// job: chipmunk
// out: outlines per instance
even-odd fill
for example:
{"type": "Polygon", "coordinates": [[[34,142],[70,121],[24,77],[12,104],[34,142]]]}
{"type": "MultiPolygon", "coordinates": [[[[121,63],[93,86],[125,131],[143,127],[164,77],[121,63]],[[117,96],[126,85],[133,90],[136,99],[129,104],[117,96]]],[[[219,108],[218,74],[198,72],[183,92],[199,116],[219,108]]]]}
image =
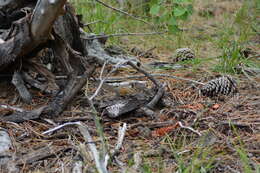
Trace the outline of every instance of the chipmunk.
{"type": "Polygon", "coordinates": [[[106,89],[113,92],[114,93],[118,96],[123,96],[135,94],[139,92],[144,88],[146,87],[146,82],[144,81],[129,81],[127,82],[112,83],[108,84],[110,83],[103,84],[105,90],[106,89]]]}

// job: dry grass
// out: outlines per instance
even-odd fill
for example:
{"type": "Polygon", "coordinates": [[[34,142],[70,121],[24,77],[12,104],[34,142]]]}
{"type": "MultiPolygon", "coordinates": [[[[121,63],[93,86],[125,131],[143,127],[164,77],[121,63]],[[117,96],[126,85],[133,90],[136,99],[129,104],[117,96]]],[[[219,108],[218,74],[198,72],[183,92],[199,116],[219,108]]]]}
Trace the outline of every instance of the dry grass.
{"type": "MultiPolygon", "coordinates": [[[[259,115],[260,105],[259,78],[254,78],[259,86],[252,86],[243,74],[236,74],[235,77],[239,83],[240,94],[235,97],[216,100],[209,99],[198,95],[198,90],[189,83],[172,79],[160,78],[160,80],[167,83],[167,98],[174,106],[163,108],[157,111],[158,115],[155,119],[134,113],[118,119],[110,119],[104,116],[102,122],[106,139],[109,146],[114,146],[117,136],[116,132],[120,123],[127,122],[130,127],[127,132],[123,147],[118,158],[128,166],[133,165],[133,154],[141,150],[143,159],[140,172],[161,172],[190,172],[194,173],[201,172],[243,172],[247,173],[259,171],[260,157],[260,122],[259,115]],[[191,131],[177,126],[178,120],[200,132],[201,137],[191,131]],[[173,123],[166,125],[160,125],[159,122],[169,122],[173,123]]],[[[125,49],[136,47],[146,50],[156,46],[155,54],[159,57],[156,61],[162,60],[169,61],[176,48],[189,47],[195,50],[197,58],[201,59],[198,64],[184,63],[186,69],[180,70],[153,70],[158,73],[170,74],[193,79],[205,81],[219,75],[219,72],[213,72],[212,67],[219,61],[215,58],[223,54],[220,45],[222,33],[226,33],[226,29],[233,26],[236,12],[242,7],[242,1],[234,0],[196,0],[194,7],[195,11],[190,19],[181,25],[186,31],[173,35],[138,37],[125,37],[111,40],[107,43],[122,45],[125,49]],[[198,12],[207,9],[213,10],[215,16],[201,17],[198,12]]],[[[29,153],[45,146],[62,149],[62,152],[56,152],[49,158],[26,164],[20,164],[19,166],[23,172],[69,172],[76,161],[81,160],[80,152],[84,152],[82,145],[84,141],[76,128],[70,127],[60,130],[49,136],[41,135],[42,132],[55,126],[49,121],[42,120],[38,121],[30,121],[18,124],[4,122],[0,122],[0,126],[6,128],[11,135],[13,143],[13,152],[19,154],[29,153]]],[[[67,109],[61,116],[52,120],[57,123],[63,123],[78,118],[89,126],[94,139],[98,145],[100,144],[95,125],[90,115],[85,111],[89,109],[81,98],[81,94],[67,109]]],[[[111,32],[126,28],[130,32],[146,32],[150,31],[149,27],[136,21],[124,20],[120,21],[116,20],[116,24],[121,24],[120,28],[106,29],[111,32]]],[[[256,35],[249,33],[248,41],[251,48],[256,51],[260,44],[252,41],[256,39],[256,35]]],[[[6,98],[0,98],[2,103],[10,103],[16,94],[9,93],[6,98]]],[[[36,104],[45,102],[47,96],[39,95],[34,100],[36,104]]],[[[83,158],[86,172],[95,166],[83,158]]],[[[111,165],[110,172],[119,172],[119,168],[111,165]]],[[[234,39],[239,37],[239,33],[235,32],[228,38],[234,39]]],[[[156,60],[140,58],[142,62],[151,62],[156,60]]],[[[103,98],[110,97],[111,93],[104,92],[103,98]]],[[[128,71],[122,71],[117,76],[130,73],[128,71]]],[[[20,102],[21,107],[29,107],[20,102]]],[[[80,11],[87,12],[85,9],[80,11]]]]}

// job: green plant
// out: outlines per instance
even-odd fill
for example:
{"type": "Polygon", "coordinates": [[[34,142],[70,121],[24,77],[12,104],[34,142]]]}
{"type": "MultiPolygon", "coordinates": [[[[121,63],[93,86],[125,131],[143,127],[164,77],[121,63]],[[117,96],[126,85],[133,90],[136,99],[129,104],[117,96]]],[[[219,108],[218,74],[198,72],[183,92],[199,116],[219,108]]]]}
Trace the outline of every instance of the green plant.
{"type": "Polygon", "coordinates": [[[191,155],[187,156],[180,154],[175,154],[175,156],[177,163],[178,167],[177,169],[179,173],[204,173],[208,172],[214,168],[215,166],[216,154],[212,153],[212,148],[208,147],[201,147],[197,146],[191,155]]]}
{"type": "Polygon", "coordinates": [[[142,168],[142,172],[145,173],[152,173],[152,170],[151,165],[147,164],[143,164],[142,168]]]}
{"type": "Polygon", "coordinates": [[[169,32],[174,33],[180,31],[178,21],[181,20],[185,20],[192,14],[193,10],[192,0],[173,0],[169,1],[163,0],[151,0],[150,4],[149,2],[150,9],[149,13],[150,13],[156,23],[167,28],[169,32]]]}
{"type": "Polygon", "coordinates": [[[118,15],[118,13],[114,12],[107,8],[103,6],[97,2],[93,0],[84,0],[86,1],[80,0],[72,0],[73,5],[76,9],[77,13],[82,15],[83,17],[83,21],[86,23],[95,22],[92,24],[85,28],[90,30],[87,32],[92,32],[97,34],[104,33],[117,33],[123,30],[126,30],[124,26],[120,24],[121,20],[123,17],[122,15],[118,15]]]}
{"type": "Polygon", "coordinates": [[[178,138],[174,139],[168,135],[166,135],[165,140],[165,142],[169,147],[173,154],[176,163],[176,167],[175,171],[179,173],[204,173],[208,172],[214,168],[215,166],[216,159],[218,155],[214,153],[214,150],[212,150],[212,147],[204,147],[200,146],[200,142],[190,150],[187,150],[187,146],[194,140],[183,133],[178,138]],[[181,151],[187,151],[187,153],[185,152],[178,152],[181,151]]]}
{"type": "Polygon", "coordinates": [[[215,68],[216,71],[220,71],[226,73],[235,73],[239,72],[237,70],[238,65],[242,63],[242,64],[246,64],[248,60],[242,55],[241,51],[241,47],[237,42],[233,42],[231,43],[225,47],[222,48],[223,52],[221,56],[220,57],[220,61],[218,65],[215,68]]]}
{"type": "MultiPolygon", "coordinates": [[[[250,161],[245,150],[241,147],[236,147],[236,150],[239,155],[241,162],[243,166],[243,172],[246,173],[252,173],[255,171],[251,168],[250,163],[250,161]]],[[[259,167],[257,168],[258,170],[259,173],[259,167]]]]}
{"type": "Polygon", "coordinates": [[[238,154],[243,167],[241,168],[243,168],[243,172],[246,173],[260,173],[260,166],[258,165],[251,165],[251,162],[249,158],[248,159],[248,154],[244,146],[244,143],[241,138],[238,131],[235,126],[231,124],[232,130],[237,137],[238,141],[237,140],[238,144],[236,145],[233,141],[235,148],[235,149],[237,153],[238,154]]]}
{"type": "Polygon", "coordinates": [[[226,73],[236,73],[240,72],[238,65],[243,64],[243,66],[256,66],[251,60],[245,58],[241,51],[246,47],[250,38],[257,34],[255,25],[257,20],[257,15],[256,11],[258,10],[256,4],[255,6],[257,0],[245,0],[242,5],[240,9],[235,13],[234,18],[226,18],[226,20],[218,30],[219,39],[216,41],[211,39],[211,41],[216,43],[217,47],[221,49],[223,53],[219,57],[219,63],[215,66],[214,70],[226,73]]]}

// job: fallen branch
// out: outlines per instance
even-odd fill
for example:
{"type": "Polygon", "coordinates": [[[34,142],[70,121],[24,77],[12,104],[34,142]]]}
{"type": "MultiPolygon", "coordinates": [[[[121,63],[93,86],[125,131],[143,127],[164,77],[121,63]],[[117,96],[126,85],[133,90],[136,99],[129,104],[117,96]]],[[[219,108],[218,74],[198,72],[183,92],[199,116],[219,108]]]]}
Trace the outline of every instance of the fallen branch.
{"type": "Polygon", "coordinates": [[[154,109],[155,106],[163,96],[165,91],[165,88],[166,84],[164,83],[158,90],[156,94],[153,98],[146,106],[151,109],[154,109]]]}
{"type": "Polygon", "coordinates": [[[127,129],[127,125],[125,122],[122,127],[120,126],[118,130],[118,139],[116,145],[114,149],[110,155],[109,157],[109,154],[106,154],[105,158],[105,162],[104,163],[107,168],[108,162],[108,161],[112,159],[118,154],[120,149],[122,146],[125,135],[127,129]]]}
{"type": "Polygon", "coordinates": [[[15,22],[12,29],[13,32],[16,31],[16,33],[9,33],[15,36],[10,38],[1,44],[0,49],[0,71],[10,64],[14,62],[18,57],[21,57],[29,53],[40,44],[47,41],[50,38],[48,37],[54,22],[61,13],[61,8],[65,5],[66,0],[55,0],[57,1],[49,0],[43,1],[37,1],[37,3],[32,16],[28,15],[21,19],[15,22]]]}
{"type": "Polygon", "coordinates": [[[4,121],[8,121],[18,123],[23,122],[27,120],[31,120],[38,119],[46,107],[47,106],[43,106],[39,108],[31,111],[27,111],[25,110],[17,112],[7,116],[2,116],[1,115],[0,120],[4,121]]]}
{"type": "Polygon", "coordinates": [[[24,82],[20,73],[16,72],[14,72],[12,80],[12,84],[15,86],[19,93],[19,94],[24,102],[28,104],[30,104],[32,99],[32,97],[30,93],[26,87],[24,82]]]}
{"type": "Polygon", "coordinates": [[[37,1],[37,3],[34,11],[32,16],[31,27],[31,32],[33,37],[35,41],[39,42],[43,42],[50,38],[46,37],[48,36],[50,32],[54,22],[61,13],[65,13],[61,11],[65,10],[63,8],[67,0],[46,0],[44,1],[40,0],[42,1],[37,1]]]}
{"type": "Polygon", "coordinates": [[[84,27],[89,26],[87,25],[95,24],[103,21],[99,20],[96,20],[98,21],[95,21],[83,24],[84,27]]]}
{"type": "Polygon", "coordinates": [[[90,98],[89,96],[89,100],[91,100],[98,95],[98,94],[104,83],[106,79],[104,78],[103,80],[102,78],[106,64],[108,62],[104,62],[104,63],[101,70],[99,80],[100,78],[100,83],[95,92],[90,98]]]}
{"type": "Polygon", "coordinates": [[[196,130],[193,129],[193,128],[186,126],[184,126],[179,120],[178,124],[179,124],[181,128],[187,129],[195,133],[199,136],[202,136],[202,134],[196,130]]]}
{"type": "MultiPolygon", "coordinates": [[[[121,63],[125,63],[128,59],[128,61],[132,61],[134,63],[138,63],[136,59],[133,57],[122,55],[117,55],[112,56],[107,53],[104,48],[104,43],[100,43],[104,41],[99,40],[105,37],[101,37],[100,39],[89,39],[90,40],[83,39],[84,44],[86,49],[88,53],[88,57],[94,58],[98,64],[103,65],[105,61],[106,62],[114,64],[121,63]]],[[[81,33],[82,37],[89,38],[95,37],[95,35],[92,35],[87,33],[82,30],[81,29],[81,33]]]]}
{"type": "MultiPolygon", "coordinates": [[[[155,77],[159,77],[172,78],[174,79],[186,81],[200,85],[204,85],[206,84],[195,80],[184,78],[172,75],[162,74],[149,74],[150,76],[155,77]]],[[[144,75],[133,75],[133,76],[117,77],[108,77],[106,80],[106,82],[121,81],[131,79],[138,79],[143,78],[148,76],[144,75]]],[[[57,76],[54,78],[58,80],[62,79],[66,79],[69,77],[65,76],[57,76]]],[[[77,78],[81,78],[84,76],[77,76],[77,78]]],[[[45,80],[41,78],[40,80],[42,81],[45,80]]]]}
{"type": "MultiPolygon", "coordinates": [[[[91,37],[82,36],[81,38],[86,40],[90,40],[103,38],[116,37],[131,36],[144,36],[155,35],[159,35],[167,33],[167,31],[163,32],[157,32],[141,33],[119,33],[111,34],[99,35],[95,35],[91,37]]],[[[149,49],[148,51],[150,51],[149,49]]]]}
{"type": "Polygon", "coordinates": [[[96,167],[99,173],[108,173],[108,172],[102,158],[100,158],[99,151],[98,153],[97,148],[86,126],[79,122],[78,127],[81,133],[84,137],[85,141],[89,142],[88,143],[88,146],[91,152],[92,152],[92,156],[94,157],[96,167]]]}
{"type": "MultiPolygon", "coordinates": [[[[190,79],[180,77],[171,75],[163,74],[150,74],[150,76],[157,77],[164,77],[171,78],[175,79],[182,80],[190,82],[201,85],[205,85],[205,83],[200,82],[190,79]]],[[[136,76],[132,76],[118,77],[112,77],[108,78],[107,82],[108,81],[117,81],[131,79],[137,79],[142,78],[147,76],[143,75],[134,75],[136,76]]]]}
{"type": "Polygon", "coordinates": [[[76,125],[79,129],[85,140],[86,141],[89,148],[91,152],[93,157],[94,157],[96,167],[99,173],[108,173],[108,172],[104,164],[100,158],[100,156],[94,141],[91,136],[88,130],[87,126],[80,122],[69,122],[48,130],[42,133],[43,134],[45,135],[51,133],[67,126],[74,125],[76,125]]]}

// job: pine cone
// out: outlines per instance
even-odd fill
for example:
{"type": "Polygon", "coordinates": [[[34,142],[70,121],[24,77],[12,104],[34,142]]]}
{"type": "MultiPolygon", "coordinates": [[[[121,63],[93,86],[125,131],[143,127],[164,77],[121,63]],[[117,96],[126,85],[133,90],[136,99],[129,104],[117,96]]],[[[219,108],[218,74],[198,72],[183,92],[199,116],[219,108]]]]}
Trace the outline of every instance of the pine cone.
{"type": "Polygon", "coordinates": [[[187,48],[181,48],[176,50],[173,59],[174,57],[173,61],[176,62],[188,60],[193,59],[195,58],[195,54],[194,53],[191,49],[187,48]]]}
{"type": "Polygon", "coordinates": [[[232,95],[238,92],[237,85],[236,81],[229,76],[224,76],[212,80],[206,83],[201,89],[201,91],[202,95],[210,97],[212,97],[220,95],[232,95]]]}

